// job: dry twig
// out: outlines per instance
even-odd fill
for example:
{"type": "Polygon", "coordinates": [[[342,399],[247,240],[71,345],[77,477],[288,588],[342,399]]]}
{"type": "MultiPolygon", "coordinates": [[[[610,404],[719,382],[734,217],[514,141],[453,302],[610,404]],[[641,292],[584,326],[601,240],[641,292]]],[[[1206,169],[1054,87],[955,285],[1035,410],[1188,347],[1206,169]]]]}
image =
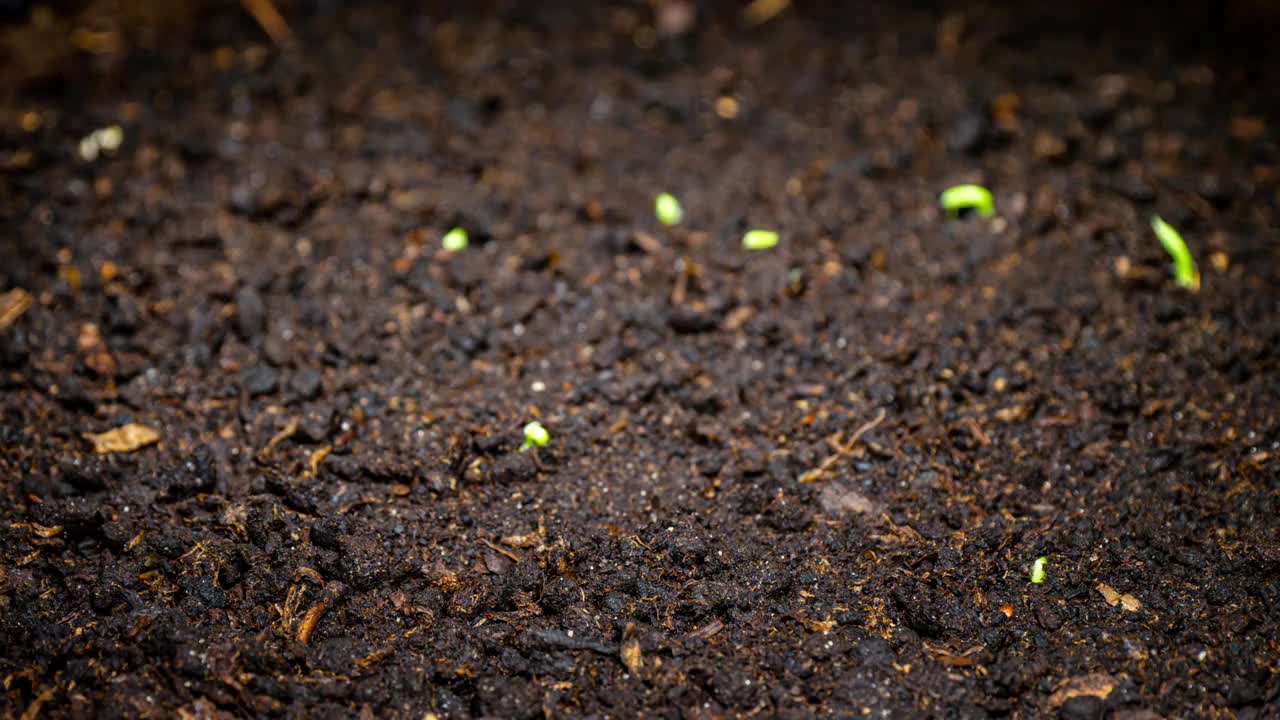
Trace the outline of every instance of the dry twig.
{"type": "Polygon", "coordinates": [[[826,458],[817,467],[803,473],[800,477],[801,482],[809,483],[821,479],[840,459],[849,455],[861,440],[864,435],[877,427],[886,417],[885,409],[881,408],[877,416],[854,431],[848,440],[843,443],[835,442],[836,453],[826,458]]]}

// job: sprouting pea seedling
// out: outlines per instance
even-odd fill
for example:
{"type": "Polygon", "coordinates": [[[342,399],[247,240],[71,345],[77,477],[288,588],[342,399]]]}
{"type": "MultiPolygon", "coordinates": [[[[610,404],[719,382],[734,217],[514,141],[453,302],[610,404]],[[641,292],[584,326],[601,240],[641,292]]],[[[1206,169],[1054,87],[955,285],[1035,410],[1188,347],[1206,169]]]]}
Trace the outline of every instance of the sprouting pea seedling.
{"type": "Polygon", "coordinates": [[[96,160],[101,152],[114,153],[121,147],[124,139],[123,129],[118,125],[114,125],[98,129],[86,136],[79,142],[78,151],[82,159],[88,162],[96,160]]]}
{"type": "Polygon", "coordinates": [[[460,252],[466,249],[469,244],[469,237],[467,231],[460,227],[454,227],[443,236],[441,242],[443,249],[452,252],[460,252]]]}
{"type": "Polygon", "coordinates": [[[547,429],[539,422],[535,420],[526,424],[523,429],[524,440],[519,450],[522,452],[534,447],[542,447],[547,445],[550,439],[550,435],[547,429]]]}
{"type": "Polygon", "coordinates": [[[940,206],[953,216],[957,216],[962,210],[971,209],[978,213],[981,217],[988,218],[995,216],[995,207],[992,193],[984,187],[972,184],[963,184],[946,189],[939,197],[940,206]]]}
{"type": "Polygon", "coordinates": [[[655,214],[657,218],[663,225],[672,226],[680,224],[683,219],[683,209],[677,198],[673,195],[669,193],[664,192],[657,195],[655,201],[655,214]]]}
{"type": "Polygon", "coordinates": [[[1178,231],[1157,215],[1153,215],[1150,222],[1152,229],[1166,251],[1173,260],[1173,270],[1175,280],[1179,286],[1193,291],[1198,291],[1200,284],[1200,275],[1193,257],[1184,240],[1178,231]]]}
{"type": "Polygon", "coordinates": [[[1042,584],[1046,578],[1046,572],[1047,556],[1041,556],[1034,561],[1031,572],[1031,582],[1034,584],[1042,584]]]}
{"type": "Polygon", "coordinates": [[[780,237],[778,233],[774,231],[754,229],[744,233],[742,240],[742,244],[745,249],[752,250],[764,250],[773,248],[779,243],[780,237]]]}

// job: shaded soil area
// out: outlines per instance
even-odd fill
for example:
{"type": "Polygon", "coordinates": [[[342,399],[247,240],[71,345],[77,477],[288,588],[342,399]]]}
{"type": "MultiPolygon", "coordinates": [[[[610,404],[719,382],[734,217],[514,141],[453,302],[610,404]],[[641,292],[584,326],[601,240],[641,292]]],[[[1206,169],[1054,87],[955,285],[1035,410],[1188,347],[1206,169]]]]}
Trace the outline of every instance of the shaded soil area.
{"type": "Polygon", "coordinates": [[[809,3],[749,28],[734,4],[702,3],[692,24],[642,3],[484,3],[455,15],[391,5],[319,3],[291,17],[297,48],[277,50],[233,4],[191,25],[191,36],[19,91],[0,112],[0,656],[6,717],[798,718],[861,717],[1280,717],[1280,276],[1276,240],[1280,157],[1265,66],[1183,42],[1201,28],[1152,11],[1068,21],[1019,9],[809,3]],[[1156,211],[1184,232],[1204,276],[1198,294],[1177,287],[1147,221],[1156,211]],[[964,181],[992,188],[1000,216],[949,218],[936,208],[938,191],[964,181]],[[679,196],[685,223],[665,229],[652,216],[655,193],[679,196]],[[83,138],[116,124],[123,142],[81,158],[83,138]],[[773,250],[744,251],[741,233],[760,226],[782,234],[773,250]],[[521,427],[538,418],[551,433],[548,446],[521,452],[521,427]],[[440,235],[457,225],[471,233],[464,253],[440,251],[440,235]],[[1031,583],[1031,563],[1044,556],[1046,581],[1031,583]]]}

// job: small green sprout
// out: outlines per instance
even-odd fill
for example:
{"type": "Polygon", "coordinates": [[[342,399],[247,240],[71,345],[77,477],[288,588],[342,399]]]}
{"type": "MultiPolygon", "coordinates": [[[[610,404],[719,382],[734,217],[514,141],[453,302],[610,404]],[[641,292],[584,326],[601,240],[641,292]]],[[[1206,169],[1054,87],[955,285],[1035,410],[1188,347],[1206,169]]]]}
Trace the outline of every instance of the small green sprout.
{"type": "Polygon", "coordinates": [[[118,125],[113,125],[95,130],[80,141],[78,147],[80,157],[87,162],[92,162],[99,157],[100,152],[105,152],[113,154],[121,147],[124,139],[123,129],[118,125]]]}
{"type": "Polygon", "coordinates": [[[669,193],[664,192],[656,196],[655,203],[655,214],[657,218],[663,225],[672,226],[680,224],[683,219],[683,210],[681,205],[675,196],[669,193]]]}
{"type": "Polygon", "coordinates": [[[1175,280],[1179,286],[1194,291],[1198,291],[1200,284],[1200,275],[1193,257],[1181,235],[1178,231],[1157,215],[1153,215],[1150,222],[1152,228],[1165,250],[1172,258],[1174,263],[1173,267],[1175,280]]]}
{"type": "Polygon", "coordinates": [[[539,422],[535,420],[528,423],[523,427],[524,441],[519,450],[523,452],[533,447],[542,447],[547,445],[550,439],[550,435],[547,429],[539,422]]]}
{"type": "Polygon", "coordinates": [[[452,252],[460,252],[466,249],[469,244],[469,237],[467,231],[460,227],[454,227],[445,234],[442,239],[442,247],[446,250],[452,252]]]}
{"type": "Polygon", "coordinates": [[[970,184],[964,184],[949,188],[940,194],[939,201],[941,207],[953,216],[957,216],[963,209],[971,209],[977,212],[981,217],[988,218],[995,216],[995,209],[993,197],[990,191],[982,186],[970,184]]]}
{"type": "Polygon", "coordinates": [[[1047,561],[1047,556],[1041,556],[1034,561],[1031,572],[1031,582],[1034,584],[1042,584],[1046,578],[1046,572],[1045,568],[1047,561]]]}
{"type": "Polygon", "coordinates": [[[766,250],[774,247],[779,243],[780,237],[777,232],[766,230],[754,229],[745,233],[742,239],[742,244],[745,249],[752,250],[766,250]]]}

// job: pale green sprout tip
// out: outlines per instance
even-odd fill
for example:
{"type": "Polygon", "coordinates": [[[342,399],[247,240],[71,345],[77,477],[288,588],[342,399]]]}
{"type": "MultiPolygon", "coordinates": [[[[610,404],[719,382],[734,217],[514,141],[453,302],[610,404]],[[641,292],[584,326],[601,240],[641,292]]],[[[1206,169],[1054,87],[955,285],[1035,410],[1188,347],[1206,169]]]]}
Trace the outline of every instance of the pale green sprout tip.
{"type": "Polygon", "coordinates": [[[447,232],[442,239],[442,247],[446,250],[452,252],[460,252],[466,249],[469,244],[469,237],[467,231],[460,227],[455,227],[447,232]]]}
{"type": "Polygon", "coordinates": [[[550,435],[547,429],[539,422],[535,420],[526,424],[523,429],[524,441],[520,448],[522,452],[534,447],[542,447],[547,445],[550,440],[550,435]]]}
{"type": "Polygon", "coordinates": [[[972,209],[985,219],[995,216],[995,207],[992,193],[984,187],[972,184],[963,184],[949,188],[941,193],[939,200],[941,207],[953,216],[966,209],[972,209]]]}
{"type": "Polygon", "coordinates": [[[1151,227],[1164,248],[1173,260],[1174,277],[1177,284],[1184,288],[1194,291],[1198,291],[1200,284],[1200,275],[1193,257],[1184,240],[1178,231],[1157,215],[1153,215],[1151,219],[1151,227]]]}
{"type": "Polygon", "coordinates": [[[742,244],[745,249],[752,250],[766,250],[774,247],[779,243],[780,237],[777,232],[766,230],[754,229],[745,233],[742,239],[742,244]]]}
{"type": "Polygon", "coordinates": [[[1047,561],[1047,556],[1041,556],[1034,561],[1031,572],[1031,582],[1034,584],[1042,584],[1046,578],[1046,572],[1045,568],[1047,561]]]}
{"type": "Polygon", "coordinates": [[[672,226],[680,224],[683,219],[683,209],[677,198],[672,194],[663,192],[656,196],[655,203],[655,214],[657,218],[663,225],[672,226]]]}

